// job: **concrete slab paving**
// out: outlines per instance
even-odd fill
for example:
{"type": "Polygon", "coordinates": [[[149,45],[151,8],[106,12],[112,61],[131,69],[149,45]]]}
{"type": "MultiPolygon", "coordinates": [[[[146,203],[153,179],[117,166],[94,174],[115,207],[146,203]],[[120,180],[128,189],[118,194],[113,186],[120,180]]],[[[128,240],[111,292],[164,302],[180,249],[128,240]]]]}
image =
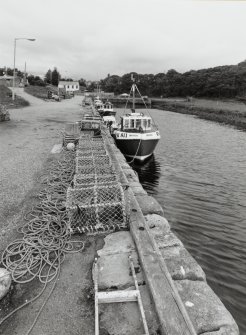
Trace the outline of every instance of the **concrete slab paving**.
{"type": "Polygon", "coordinates": [[[136,250],[134,242],[130,232],[126,231],[120,231],[122,232],[117,232],[107,235],[104,239],[105,244],[104,245],[102,249],[98,250],[98,255],[101,256],[114,254],[125,253],[129,253],[136,250]]]}
{"type": "MultiPolygon", "coordinates": [[[[107,255],[102,255],[98,260],[98,267],[99,271],[98,276],[99,276],[98,281],[98,286],[100,290],[115,289],[124,289],[135,284],[131,273],[129,259],[129,253],[123,253],[118,253],[107,255]]],[[[145,281],[138,261],[138,257],[136,252],[130,252],[134,263],[135,270],[137,274],[137,279],[139,284],[141,284],[145,281]]]]}

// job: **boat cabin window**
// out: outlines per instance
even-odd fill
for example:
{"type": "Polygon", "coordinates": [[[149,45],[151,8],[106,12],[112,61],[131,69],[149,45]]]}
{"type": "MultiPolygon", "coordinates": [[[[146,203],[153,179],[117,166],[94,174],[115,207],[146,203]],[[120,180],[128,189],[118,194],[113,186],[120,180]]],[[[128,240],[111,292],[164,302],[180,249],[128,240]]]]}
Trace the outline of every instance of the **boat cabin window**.
{"type": "Polygon", "coordinates": [[[121,127],[123,131],[123,129],[135,130],[139,130],[141,127],[142,129],[143,130],[149,130],[151,127],[151,119],[147,118],[129,118],[125,117],[127,118],[122,118],[121,123],[121,127]]]}
{"type": "Polygon", "coordinates": [[[129,128],[129,119],[125,119],[125,123],[124,126],[125,128],[129,128]]]}
{"type": "Polygon", "coordinates": [[[140,128],[141,126],[141,119],[136,119],[136,128],[140,128]]]}
{"type": "Polygon", "coordinates": [[[130,128],[135,128],[135,121],[136,120],[132,119],[130,121],[130,128]]]}

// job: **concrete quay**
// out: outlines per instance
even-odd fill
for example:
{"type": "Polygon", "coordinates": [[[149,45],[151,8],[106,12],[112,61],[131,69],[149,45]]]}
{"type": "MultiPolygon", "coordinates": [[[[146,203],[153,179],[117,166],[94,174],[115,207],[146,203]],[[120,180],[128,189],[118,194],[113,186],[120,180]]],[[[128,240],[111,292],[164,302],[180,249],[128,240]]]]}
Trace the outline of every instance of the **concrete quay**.
{"type": "MultiPolygon", "coordinates": [[[[118,171],[121,183],[129,185],[130,209],[130,232],[115,232],[105,237],[105,243],[102,249],[98,250],[99,278],[99,290],[130,290],[133,286],[133,281],[127,256],[132,255],[143,302],[150,334],[195,334],[218,335],[234,335],[239,334],[238,326],[232,316],[207,283],[205,274],[201,267],[185,248],[183,244],[171,230],[168,222],[165,218],[163,209],[155,199],[147,194],[140,183],[138,177],[114,143],[113,139],[107,133],[106,138],[107,150],[118,171]]],[[[105,334],[143,334],[143,330],[137,304],[133,303],[106,304],[100,311],[100,325],[105,334]],[[116,323],[111,323],[113,318],[116,323]]]]}

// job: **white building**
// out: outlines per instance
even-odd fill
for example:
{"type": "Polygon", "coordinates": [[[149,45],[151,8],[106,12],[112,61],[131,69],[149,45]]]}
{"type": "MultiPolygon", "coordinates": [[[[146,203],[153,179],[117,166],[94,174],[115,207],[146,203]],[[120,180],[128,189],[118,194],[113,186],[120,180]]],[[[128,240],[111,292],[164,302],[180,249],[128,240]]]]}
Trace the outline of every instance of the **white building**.
{"type": "Polygon", "coordinates": [[[71,81],[59,81],[58,88],[58,89],[62,89],[66,91],[67,92],[75,92],[80,90],[79,86],[79,82],[71,81]]]}

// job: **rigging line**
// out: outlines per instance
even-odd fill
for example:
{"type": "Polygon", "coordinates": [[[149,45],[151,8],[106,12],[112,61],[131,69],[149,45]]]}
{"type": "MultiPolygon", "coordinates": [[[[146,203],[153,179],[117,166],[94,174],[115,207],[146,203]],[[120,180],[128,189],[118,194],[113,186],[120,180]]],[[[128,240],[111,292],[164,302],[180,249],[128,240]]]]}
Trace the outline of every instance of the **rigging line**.
{"type": "Polygon", "coordinates": [[[128,161],[129,164],[133,163],[136,157],[140,147],[141,141],[142,143],[142,138],[140,138],[139,142],[138,147],[135,154],[133,158],[129,163],[128,161]]]}
{"type": "Polygon", "coordinates": [[[157,127],[156,123],[154,119],[147,106],[138,88],[136,84],[136,88],[140,96],[140,97],[142,100],[148,113],[151,117],[155,126],[157,127]]]}
{"type": "Polygon", "coordinates": [[[131,86],[131,89],[128,97],[124,108],[124,113],[127,107],[127,105],[129,101],[131,95],[132,89],[133,91],[133,86],[131,86]]]}

